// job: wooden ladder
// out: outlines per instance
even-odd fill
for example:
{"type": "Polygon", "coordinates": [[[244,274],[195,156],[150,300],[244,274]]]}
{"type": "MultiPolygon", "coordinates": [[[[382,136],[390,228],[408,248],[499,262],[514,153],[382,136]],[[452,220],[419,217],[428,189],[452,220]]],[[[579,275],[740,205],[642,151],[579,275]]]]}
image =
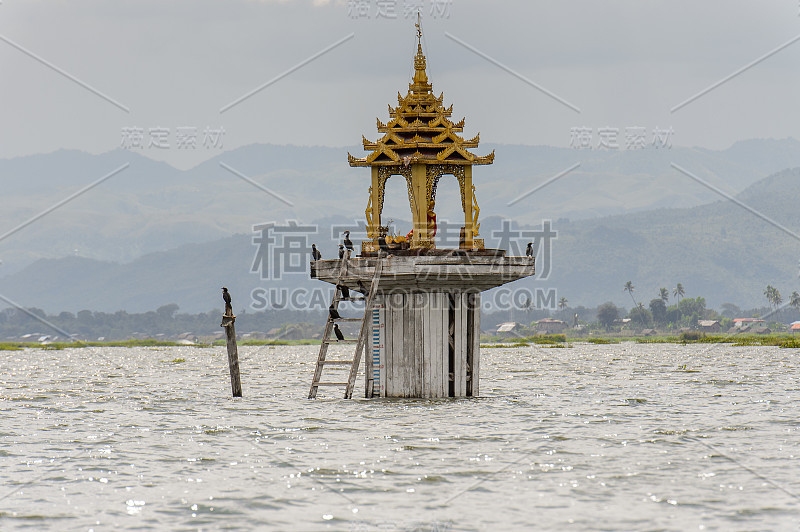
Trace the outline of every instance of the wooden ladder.
{"type": "MultiPolygon", "coordinates": [[[[383,262],[380,250],[375,270],[368,294],[361,297],[350,297],[348,301],[365,301],[363,318],[332,318],[329,310],[322,338],[314,375],[309,394],[309,399],[315,399],[320,386],[345,386],[345,399],[351,399],[361,359],[370,330],[371,312],[376,292],[378,288],[383,262]],[[337,322],[356,322],[361,321],[360,333],[357,340],[339,340],[331,337],[333,333],[333,325],[337,322]],[[352,360],[326,360],[328,347],[332,343],[356,343],[354,356],[352,360]],[[337,366],[351,366],[347,382],[325,382],[321,381],[323,370],[326,365],[337,366]]],[[[346,254],[341,262],[331,307],[338,312],[339,302],[345,299],[341,296],[341,281],[346,276],[351,250],[346,250],[346,254]]]]}

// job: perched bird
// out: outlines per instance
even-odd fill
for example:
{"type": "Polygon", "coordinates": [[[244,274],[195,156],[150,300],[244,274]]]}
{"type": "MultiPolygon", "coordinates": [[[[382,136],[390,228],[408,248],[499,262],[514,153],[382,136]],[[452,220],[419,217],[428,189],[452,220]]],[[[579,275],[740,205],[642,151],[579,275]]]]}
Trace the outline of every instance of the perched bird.
{"type": "Polygon", "coordinates": [[[530,242],[527,244],[526,253],[526,257],[533,257],[533,253],[532,242],[530,242]]]}
{"type": "Polygon", "coordinates": [[[340,244],[339,247],[339,259],[343,259],[345,253],[344,246],[340,244]]]}
{"type": "Polygon", "coordinates": [[[319,261],[322,257],[322,256],[318,249],[317,249],[315,244],[312,244],[312,256],[314,261],[319,261]]]}
{"type": "Polygon", "coordinates": [[[232,316],[233,314],[231,301],[231,297],[226,287],[222,287],[223,292],[222,296],[225,303],[225,315],[232,316]]]}
{"type": "Polygon", "coordinates": [[[380,250],[385,252],[388,253],[389,251],[388,245],[384,236],[379,236],[378,240],[379,248],[380,250]]]}
{"type": "Polygon", "coordinates": [[[345,231],[344,234],[344,238],[343,243],[344,245],[347,249],[352,251],[354,249],[353,244],[349,237],[350,233],[350,231],[345,231]]]}
{"type": "Polygon", "coordinates": [[[329,315],[330,319],[340,319],[341,317],[337,310],[335,309],[333,303],[329,308],[329,315]]]}
{"type": "Polygon", "coordinates": [[[339,330],[338,324],[334,324],[334,332],[337,338],[337,340],[341,341],[345,339],[343,334],[340,329],[339,330]]]}
{"type": "Polygon", "coordinates": [[[340,289],[342,296],[343,299],[349,299],[350,297],[349,287],[342,285],[338,285],[339,290],[340,289]]]}

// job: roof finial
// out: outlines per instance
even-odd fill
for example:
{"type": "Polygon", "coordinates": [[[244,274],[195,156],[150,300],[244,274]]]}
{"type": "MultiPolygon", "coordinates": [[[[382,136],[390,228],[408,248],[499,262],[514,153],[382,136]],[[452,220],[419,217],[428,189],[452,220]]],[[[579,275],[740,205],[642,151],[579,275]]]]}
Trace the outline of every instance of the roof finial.
{"type": "Polygon", "coordinates": [[[417,21],[416,25],[418,38],[418,47],[421,48],[421,40],[422,36],[421,23],[421,10],[418,10],[417,15],[418,20],[417,21]]]}
{"type": "Polygon", "coordinates": [[[422,39],[421,20],[421,11],[417,11],[418,19],[415,25],[417,30],[418,44],[418,48],[415,60],[415,73],[413,83],[410,87],[415,93],[422,93],[429,92],[431,88],[430,84],[428,82],[426,71],[426,60],[423,52],[421,43],[422,39]]]}

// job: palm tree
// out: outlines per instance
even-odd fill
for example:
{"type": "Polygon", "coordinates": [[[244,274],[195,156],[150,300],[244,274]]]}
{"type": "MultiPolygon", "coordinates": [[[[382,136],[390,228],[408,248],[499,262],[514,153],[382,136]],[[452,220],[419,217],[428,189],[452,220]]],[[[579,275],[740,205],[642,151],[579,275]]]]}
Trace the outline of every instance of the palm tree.
{"type": "Polygon", "coordinates": [[[789,305],[797,310],[800,310],[800,294],[796,291],[794,291],[791,295],[789,305]]]}
{"type": "Polygon", "coordinates": [[[773,293],[773,301],[776,308],[777,310],[780,305],[781,305],[782,301],[782,297],[780,293],[776,288],[773,293]]]}
{"type": "Polygon", "coordinates": [[[770,308],[777,306],[782,299],[777,289],[768,284],[763,293],[768,302],[770,308]]]}
{"type": "Polygon", "coordinates": [[[661,300],[665,303],[667,303],[669,299],[669,291],[665,288],[661,287],[663,288],[660,288],[660,292],[659,296],[661,300]]]}
{"type": "Polygon", "coordinates": [[[681,283],[678,283],[676,287],[673,291],[673,296],[677,298],[679,297],[681,298],[685,295],[685,291],[681,283]]]}
{"type": "Polygon", "coordinates": [[[530,312],[532,308],[532,301],[531,297],[527,297],[521,309],[527,312],[530,312]]]}
{"type": "Polygon", "coordinates": [[[566,297],[561,297],[558,304],[559,309],[563,311],[565,309],[568,307],[568,301],[566,297]]]}
{"type": "Polygon", "coordinates": [[[627,281],[624,286],[623,291],[627,291],[631,297],[633,302],[634,302],[634,307],[637,304],[632,294],[635,289],[631,281],[627,281]]]}
{"type": "Polygon", "coordinates": [[[777,313],[780,305],[783,301],[780,293],[777,289],[770,285],[768,285],[764,291],[764,296],[768,301],[770,309],[775,308],[775,312],[777,313]]]}

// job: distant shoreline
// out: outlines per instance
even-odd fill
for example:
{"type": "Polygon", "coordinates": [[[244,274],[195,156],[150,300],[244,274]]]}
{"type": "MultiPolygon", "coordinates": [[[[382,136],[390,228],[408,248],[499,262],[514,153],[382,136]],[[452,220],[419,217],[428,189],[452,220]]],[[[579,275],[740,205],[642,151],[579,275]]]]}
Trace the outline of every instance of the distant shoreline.
{"type": "MultiPolygon", "coordinates": [[[[574,344],[616,344],[624,342],[631,342],[643,344],[729,344],[735,346],[775,346],[785,348],[800,348],[800,334],[782,334],[765,335],[683,336],[670,335],[652,336],[616,336],[568,337],[562,334],[500,339],[494,338],[484,338],[479,347],[489,349],[537,346],[559,348],[567,348],[574,344]]],[[[61,342],[44,343],[28,342],[0,342],[0,351],[14,351],[26,349],[57,350],[68,348],[99,347],[183,347],[206,348],[225,346],[225,341],[216,341],[212,343],[185,343],[156,340],[125,340],[123,341],[61,342]]],[[[303,340],[238,340],[238,346],[281,346],[320,345],[320,340],[305,339],[303,340]]]]}

